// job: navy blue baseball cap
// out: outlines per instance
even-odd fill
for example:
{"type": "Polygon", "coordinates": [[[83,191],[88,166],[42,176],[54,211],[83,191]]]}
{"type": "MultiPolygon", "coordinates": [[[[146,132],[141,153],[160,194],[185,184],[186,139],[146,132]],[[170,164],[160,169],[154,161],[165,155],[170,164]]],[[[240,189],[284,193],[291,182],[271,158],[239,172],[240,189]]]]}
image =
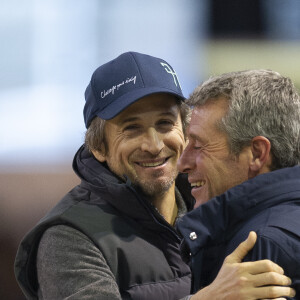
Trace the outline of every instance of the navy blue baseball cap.
{"type": "Polygon", "coordinates": [[[184,98],[176,72],[165,60],[148,55],[135,52],[127,52],[122,54],[115,59],[97,68],[93,74],[90,82],[85,91],[85,99],[86,101],[83,112],[86,129],[89,125],[93,118],[97,116],[106,120],[113,118],[130,105],[140,99],[146,96],[157,93],[168,93],[173,95],[179,99],[184,100],[184,98]]]}

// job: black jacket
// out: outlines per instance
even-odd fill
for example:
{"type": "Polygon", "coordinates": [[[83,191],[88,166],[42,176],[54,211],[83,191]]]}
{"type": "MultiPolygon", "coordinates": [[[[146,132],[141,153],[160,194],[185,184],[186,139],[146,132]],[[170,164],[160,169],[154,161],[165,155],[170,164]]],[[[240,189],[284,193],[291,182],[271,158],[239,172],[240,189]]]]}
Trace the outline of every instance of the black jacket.
{"type": "MultiPolygon", "coordinates": [[[[103,254],[115,277],[123,299],[178,299],[190,294],[190,268],[181,260],[179,247],[181,240],[174,228],[170,226],[149,202],[131,186],[130,180],[123,182],[115,176],[102,164],[97,161],[83,146],[79,150],[74,158],[73,167],[78,176],[82,179],[81,184],[69,192],[37,225],[23,240],[18,251],[15,264],[15,271],[18,282],[26,296],[31,299],[37,299],[38,285],[36,271],[36,255],[40,238],[49,227],[59,224],[65,224],[82,232],[90,238],[103,254]]],[[[190,199],[187,203],[188,209],[192,208],[192,201],[189,186],[186,181],[178,177],[177,186],[185,200],[190,199]]]]}

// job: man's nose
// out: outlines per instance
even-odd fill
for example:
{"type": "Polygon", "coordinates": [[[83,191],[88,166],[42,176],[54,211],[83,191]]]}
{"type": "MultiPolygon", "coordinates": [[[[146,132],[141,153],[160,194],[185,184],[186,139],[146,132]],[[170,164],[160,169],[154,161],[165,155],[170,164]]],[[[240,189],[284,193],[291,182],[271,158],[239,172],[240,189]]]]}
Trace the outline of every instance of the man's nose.
{"type": "Polygon", "coordinates": [[[177,165],[179,172],[184,173],[188,173],[192,170],[195,163],[195,160],[193,156],[193,153],[190,148],[188,144],[187,146],[180,157],[177,163],[177,165]]]}
{"type": "Polygon", "coordinates": [[[147,130],[142,138],[141,150],[144,151],[149,152],[154,155],[159,153],[163,148],[164,146],[163,139],[160,133],[156,131],[156,129],[151,127],[147,130]]]}

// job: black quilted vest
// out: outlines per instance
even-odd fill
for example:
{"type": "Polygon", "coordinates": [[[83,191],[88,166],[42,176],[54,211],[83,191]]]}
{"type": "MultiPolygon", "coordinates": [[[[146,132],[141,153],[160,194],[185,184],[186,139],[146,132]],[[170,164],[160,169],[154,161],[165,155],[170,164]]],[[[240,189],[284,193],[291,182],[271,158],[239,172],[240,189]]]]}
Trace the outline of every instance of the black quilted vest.
{"type": "MultiPolygon", "coordinates": [[[[131,185],[129,181],[125,183],[115,177],[102,165],[98,162],[82,147],[76,154],[73,167],[76,172],[82,179],[82,183],[67,194],[27,235],[23,240],[18,251],[15,264],[15,271],[17,280],[28,299],[37,299],[38,285],[36,271],[36,255],[40,238],[47,228],[59,224],[66,224],[84,233],[100,249],[115,277],[118,284],[122,299],[154,299],[158,300],[179,299],[190,293],[191,276],[189,267],[181,260],[179,247],[182,240],[177,233],[159,214],[149,202],[141,197],[131,185]]],[[[183,196],[189,197],[189,191],[185,182],[178,178],[177,185],[183,196]]],[[[192,204],[187,203],[190,209],[192,204]]]]}

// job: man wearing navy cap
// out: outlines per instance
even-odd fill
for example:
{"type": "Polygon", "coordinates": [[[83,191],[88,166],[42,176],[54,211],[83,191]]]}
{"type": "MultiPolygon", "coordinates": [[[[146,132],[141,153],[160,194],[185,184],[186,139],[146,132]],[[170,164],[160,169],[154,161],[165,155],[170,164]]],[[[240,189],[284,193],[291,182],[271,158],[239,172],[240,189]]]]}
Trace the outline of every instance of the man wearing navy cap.
{"type": "MultiPolygon", "coordinates": [[[[177,162],[185,146],[184,132],[189,110],[185,104],[177,74],[165,60],[134,52],[128,52],[101,66],[94,72],[85,94],[84,118],[87,129],[85,143],[76,153],[73,164],[74,171],[81,179],[81,184],[69,192],[37,225],[23,240],[18,251],[15,266],[16,277],[27,299],[180,299],[184,297],[195,299],[223,299],[223,290],[227,288],[231,297],[237,299],[270,298],[269,289],[260,286],[273,284],[284,285],[289,284],[289,279],[282,274],[282,269],[271,262],[238,263],[255,242],[253,235],[229,257],[211,287],[190,297],[191,276],[189,267],[180,257],[181,238],[174,228],[176,221],[194,206],[194,201],[190,194],[190,187],[184,175],[178,175],[177,162]]],[[[279,295],[288,295],[289,288],[279,287],[279,295]]]]}

